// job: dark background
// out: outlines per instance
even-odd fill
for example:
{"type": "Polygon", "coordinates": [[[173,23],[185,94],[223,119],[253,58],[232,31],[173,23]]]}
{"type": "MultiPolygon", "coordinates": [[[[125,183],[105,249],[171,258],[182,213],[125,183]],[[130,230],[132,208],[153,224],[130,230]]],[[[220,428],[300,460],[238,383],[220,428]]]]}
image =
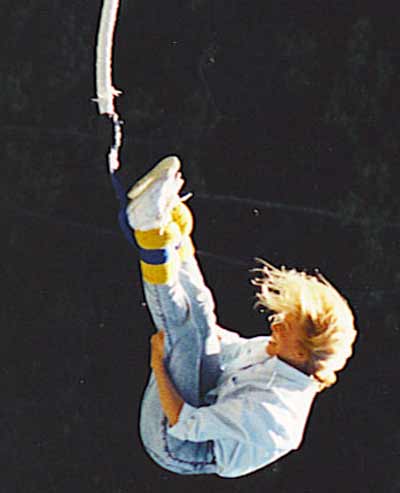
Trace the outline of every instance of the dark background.
{"type": "Polygon", "coordinates": [[[101,1],[2,0],[0,92],[2,275],[0,389],[0,493],[68,492],[125,493],[136,491],[266,491],[284,493],[350,492],[400,492],[398,407],[398,373],[400,268],[398,254],[400,231],[399,184],[399,85],[400,21],[390,2],[309,1],[170,0],[166,1],[122,0],[115,42],[114,82],[125,94],[116,103],[125,121],[121,176],[127,187],[161,157],[173,152],[181,157],[197,221],[195,236],[207,281],[215,292],[220,323],[249,336],[264,332],[265,319],[252,308],[254,292],[248,281],[254,257],[261,256],[277,264],[320,270],[348,297],[356,314],[359,331],[355,354],[336,386],[317,397],[301,449],[262,471],[237,480],[178,476],[158,468],[144,453],[137,433],[138,409],[147,374],[150,321],[144,307],[136,255],[120,233],[116,221],[118,206],[107,175],[106,154],[112,136],[108,119],[97,115],[94,97],[94,52],[101,1]]]}

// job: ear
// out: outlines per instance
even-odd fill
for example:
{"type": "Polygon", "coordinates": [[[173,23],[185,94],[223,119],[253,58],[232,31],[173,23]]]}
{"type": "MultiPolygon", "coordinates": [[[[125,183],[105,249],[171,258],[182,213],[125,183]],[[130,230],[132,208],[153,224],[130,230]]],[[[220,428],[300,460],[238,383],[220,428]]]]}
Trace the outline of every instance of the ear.
{"type": "Polygon", "coordinates": [[[275,321],[270,324],[270,328],[272,332],[277,332],[277,333],[281,331],[282,329],[282,322],[279,322],[275,321]]]}
{"type": "Polygon", "coordinates": [[[280,336],[284,336],[288,331],[289,327],[287,323],[284,321],[276,321],[278,322],[273,322],[270,326],[272,332],[280,333],[279,334],[280,336]]]}

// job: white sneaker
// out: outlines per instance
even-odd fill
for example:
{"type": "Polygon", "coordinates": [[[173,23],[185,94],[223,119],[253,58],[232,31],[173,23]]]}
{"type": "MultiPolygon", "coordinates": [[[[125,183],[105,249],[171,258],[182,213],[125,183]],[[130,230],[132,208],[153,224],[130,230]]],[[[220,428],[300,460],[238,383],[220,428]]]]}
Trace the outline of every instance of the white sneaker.
{"type": "Polygon", "coordinates": [[[130,190],[127,195],[131,200],[126,209],[129,224],[133,229],[144,231],[152,229],[161,229],[169,223],[171,211],[180,200],[179,196],[179,192],[183,186],[184,182],[179,171],[181,164],[179,160],[176,156],[169,156],[161,161],[135,184],[130,190]]]}

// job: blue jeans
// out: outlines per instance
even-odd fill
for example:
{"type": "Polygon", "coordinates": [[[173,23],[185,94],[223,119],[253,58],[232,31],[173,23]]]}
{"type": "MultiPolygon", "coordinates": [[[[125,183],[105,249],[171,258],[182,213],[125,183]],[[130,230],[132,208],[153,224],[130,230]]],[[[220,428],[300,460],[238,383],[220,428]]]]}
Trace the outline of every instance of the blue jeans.
{"type": "MultiPolygon", "coordinates": [[[[184,401],[196,407],[209,404],[205,399],[206,392],[215,386],[220,374],[219,361],[218,357],[220,349],[219,341],[215,331],[216,319],[212,294],[205,284],[196,259],[192,257],[180,265],[178,278],[170,284],[162,285],[143,283],[146,300],[156,328],[165,331],[165,362],[166,368],[174,384],[184,401]]],[[[216,467],[212,441],[198,443],[178,440],[167,433],[168,424],[160,405],[156,382],[153,374],[151,374],[142,402],[140,420],[140,433],[146,451],[162,467],[180,474],[210,474],[216,472],[216,467]]]]}

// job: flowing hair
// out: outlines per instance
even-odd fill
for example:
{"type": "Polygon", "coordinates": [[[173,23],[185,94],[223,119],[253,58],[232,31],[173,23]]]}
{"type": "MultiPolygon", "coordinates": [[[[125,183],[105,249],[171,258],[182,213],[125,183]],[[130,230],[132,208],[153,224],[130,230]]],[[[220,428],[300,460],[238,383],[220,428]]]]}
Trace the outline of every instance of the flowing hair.
{"type": "Polygon", "coordinates": [[[300,326],[301,338],[300,345],[306,352],[308,358],[305,370],[310,374],[320,383],[320,391],[334,384],[337,378],[335,373],[344,367],[348,358],[352,355],[352,346],[355,340],[357,333],[354,326],[354,316],[347,302],[329,282],[320,274],[312,275],[292,269],[288,270],[283,266],[279,269],[261,259],[256,260],[261,263],[263,267],[252,270],[260,274],[252,282],[261,289],[256,295],[257,299],[256,306],[262,306],[272,312],[268,319],[272,322],[282,322],[288,317],[295,320],[300,326]]]}

